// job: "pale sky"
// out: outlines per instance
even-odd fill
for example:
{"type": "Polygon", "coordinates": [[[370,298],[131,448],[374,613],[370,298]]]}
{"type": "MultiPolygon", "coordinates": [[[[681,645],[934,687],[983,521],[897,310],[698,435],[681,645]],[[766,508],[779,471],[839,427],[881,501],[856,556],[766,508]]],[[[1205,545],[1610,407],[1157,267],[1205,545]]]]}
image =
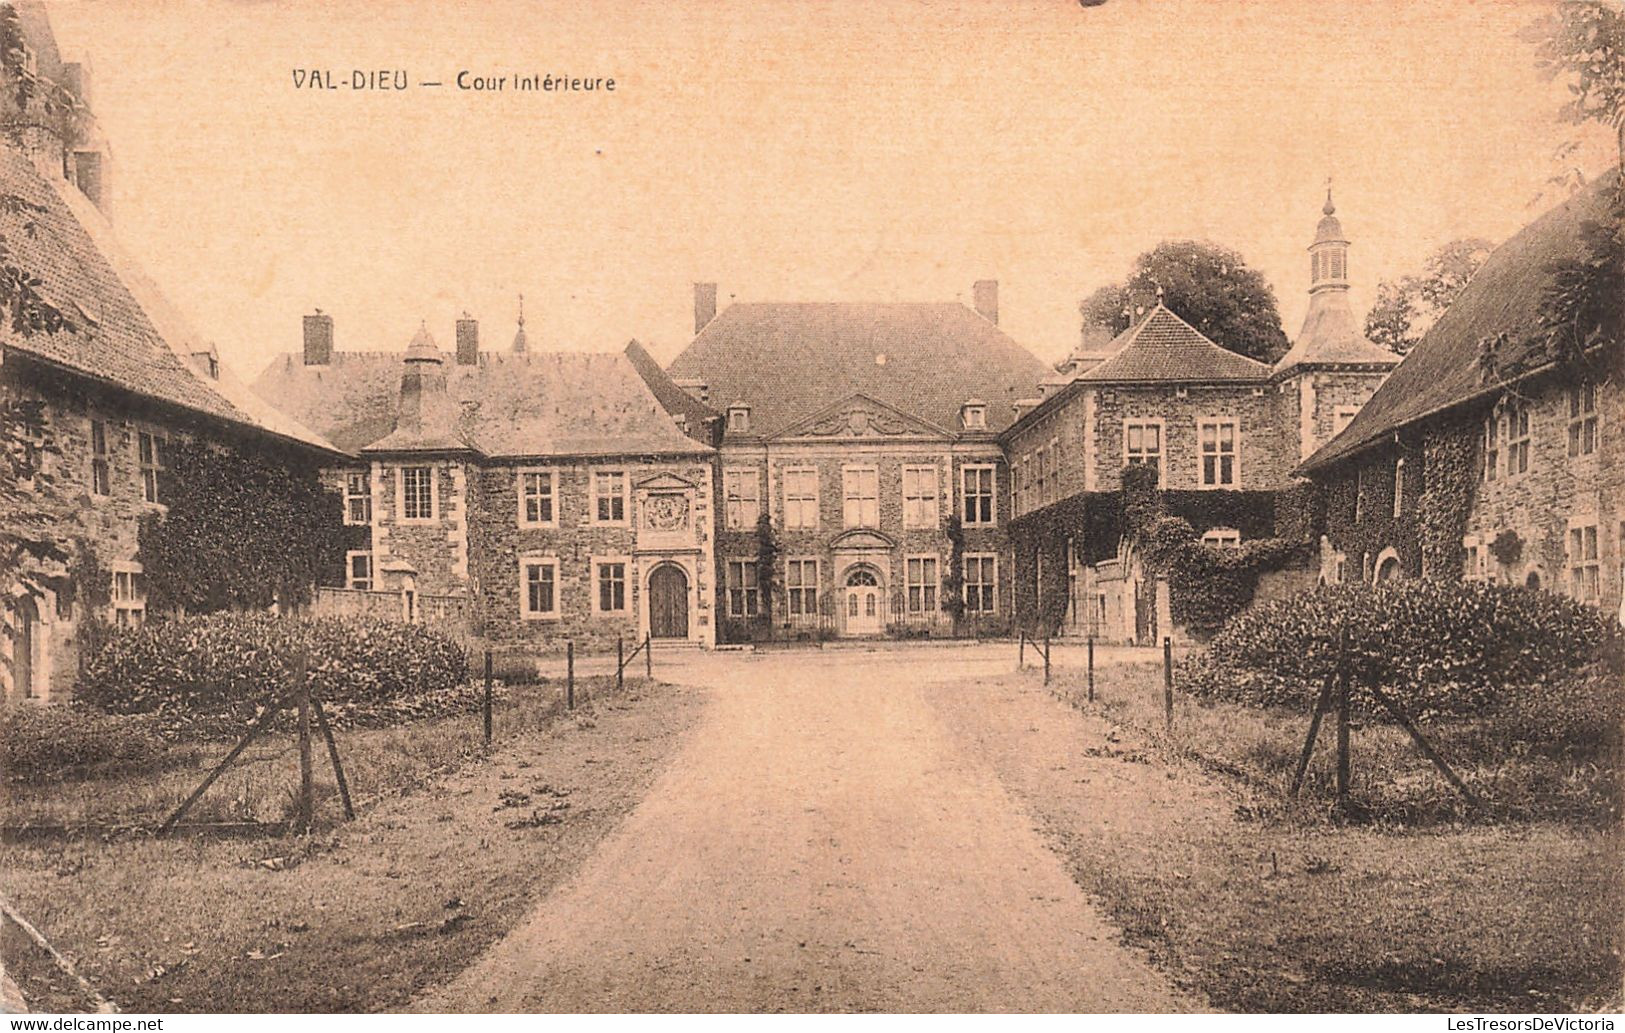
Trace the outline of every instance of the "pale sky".
{"type": "MultiPolygon", "coordinates": [[[[1274,284],[1288,334],[1295,336],[1306,305],[1309,244],[1329,177],[1349,237],[1355,308],[1362,316],[1378,279],[1415,271],[1431,248],[1464,234],[1501,240],[1531,218],[1568,128],[1553,117],[1563,95],[1540,79],[1518,30],[1538,13],[1532,2],[1129,2],[1082,10],[1073,0],[965,3],[838,0],[820,4],[658,2],[318,4],[59,0],[49,8],[64,53],[92,65],[92,102],[113,149],[114,222],[127,247],[235,369],[253,376],[272,354],[300,348],[300,316],[318,307],[334,315],[340,349],[402,350],[422,318],[444,348],[462,309],[481,319],[483,346],[507,348],[522,291],[531,348],[613,350],[635,336],[667,360],[692,336],[692,281],[717,280],[722,300],[968,300],[975,278],[1001,281],[1001,326],[1046,361],[1062,359],[1078,338],[1077,302],[1163,238],[1204,237],[1235,247],[1274,284]],[[408,71],[405,93],[296,90],[294,69],[408,71]],[[614,76],[616,92],[569,95],[513,91],[515,74],[614,76]],[[452,85],[460,70],[509,77],[507,92],[471,94],[452,85]]],[[[1581,162],[1594,174],[1614,158],[1603,133],[1581,162]]]]}

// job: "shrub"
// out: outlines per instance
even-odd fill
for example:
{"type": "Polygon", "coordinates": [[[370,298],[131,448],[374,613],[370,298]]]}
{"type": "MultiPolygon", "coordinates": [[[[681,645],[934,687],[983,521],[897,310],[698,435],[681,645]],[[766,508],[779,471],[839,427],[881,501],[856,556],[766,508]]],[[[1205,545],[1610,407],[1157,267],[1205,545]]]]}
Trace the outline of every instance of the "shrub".
{"type": "Polygon", "coordinates": [[[1471,713],[1510,698],[1509,692],[1605,658],[1617,675],[1620,627],[1598,611],[1554,594],[1520,587],[1460,581],[1412,580],[1378,584],[1329,586],[1259,607],[1230,621],[1205,651],[1181,665],[1180,680],[1195,695],[1252,703],[1307,706],[1338,662],[1340,633],[1347,636],[1347,660],[1356,678],[1356,693],[1371,680],[1395,692],[1413,714],[1471,713]]]}
{"type": "Polygon", "coordinates": [[[78,770],[94,770],[101,773],[129,770],[144,770],[187,759],[183,750],[170,757],[154,720],[148,717],[111,715],[81,704],[47,705],[20,703],[0,707],[0,764],[8,781],[38,782],[78,770]]]}
{"type": "Polygon", "coordinates": [[[1282,538],[1253,539],[1235,547],[1218,547],[1202,544],[1189,522],[1182,517],[1162,517],[1152,521],[1142,536],[1141,545],[1147,568],[1168,581],[1171,615],[1175,624],[1202,635],[1215,633],[1252,602],[1261,573],[1281,569],[1305,559],[1309,547],[1304,541],[1282,538]]]}
{"type": "Polygon", "coordinates": [[[344,709],[379,705],[454,688],[468,678],[468,658],[457,641],[419,625],[359,618],[289,618],[260,613],[233,613],[160,622],[118,632],[87,664],[77,697],[116,714],[155,714],[170,728],[223,716],[239,723],[249,719],[288,683],[295,653],[306,654],[311,689],[325,703],[344,709]]]}

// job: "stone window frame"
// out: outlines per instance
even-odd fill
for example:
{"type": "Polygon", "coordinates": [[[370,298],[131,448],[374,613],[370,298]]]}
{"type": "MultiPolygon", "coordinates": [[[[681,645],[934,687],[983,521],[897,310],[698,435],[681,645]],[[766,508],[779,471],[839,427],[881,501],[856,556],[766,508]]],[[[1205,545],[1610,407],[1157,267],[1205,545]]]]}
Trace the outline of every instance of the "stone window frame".
{"type": "Polygon", "coordinates": [[[395,465],[396,522],[405,525],[430,525],[436,523],[440,512],[439,465],[432,463],[401,463],[395,465]],[[429,499],[429,512],[427,516],[408,516],[406,506],[406,490],[407,474],[408,470],[427,470],[430,488],[429,499]]]}
{"type": "Polygon", "coordinates": [[[942,559],[939,553],[930,552],[904,554],[903,562],[904,613],[911,615],[928,615],[937,613],[941,611],[942,559]],[[921,577],[917,582],[912,576],[915,563],[920,565],[921,577]],[[925,577],[925,566],[929,562],[931,577],[925,577]],[[932,605],[926,605],[926,598],[928,594],[932,605]],[[915,589],[919,589],[917,606],[915,589]]]}
{"type": "Polygon", "coordinates": [[[359,549],[357,550],[347,550],[345,554],[345,576],[346,588],[353,590],[370,591],[375,589],[376,581],[372,549],[359,549]],[[366,558],[367,572],[365,578],[357,578],[356,573],[355,560],[362,557],[366,558]]]}
{"type": "Polygon", "coordinates": [[[821,522],[821,477],[817,465],[801,464],[783,467],[780,478],[783,501],[783,526],[788,529],[817,531],[821,522]],[[812,483],[811,494],[791,494],[791,482],[794,475],[810,475],[812,483]],[[796,503],[798,518],[803,512],[803,507],[810,502],[812,518],[811,524],[800,520],[796,522],[791,521],[792,502],[796,503]]]}
{"type": "Polygon", "coordinates": [[[562,590],[560,557],[550,554],[534,554],[517,557],[518,577],[518,601],[519,615],[522,620],[533,620],[556,621],[562,618],[562,590]],[[552,581],[553,589],[552,610],[533,610],[530,605],[530,567],[552,567],[553,574],[552,581]]]}
{"type": "Polygon", "coordinates": [[[942,475],[940,465],[935,463],[904,463],[901,468],[900,484],[899,489],[902,502],[902,526],[907,529],[936,529],[942,525],[941,507],[942,475]],[[930,475],[930,494],[916,494],[911,496],[909,492],[909,479],[911,473],[919,474],[928,471],[930,475]],[[930,503],[930,518],[910,519],[910,502],[930,503]]]}
{"type": "Polygon", "coordinates": [[[966,612],[982,614],[996,613],[998,609],[999,557],[996,552],[966,552],[962,558],[962,595],[966,612]],[[974,560],[979,572],[984,561],[991,561],[992,576],[990,581],[972,581],[970,577],[971,564],[974,560]],[[989,604],[984,607],[980,598],[976,599],[976,605],[972,605],[971,592],[974,585],[979,591],[979,596],[984,591],[989,598],[989,604]]]}
{"type": "Polygon", "coordinates": [[[985,463],[965,464],[960,467],[961,511],[960,515],[963,527],[997,527],[998,519],[997,494],[997,463],[985,463]],[[988,472],[988,490],[984,493],[979,490],[973,494],[969,489],[966,474],[982,471],[988,472]],[[972,519],[969,504],[973,497],[987,499],[988,520],[972,519]]]}
{"type": "Polygon", "coordinates": [[[90,496],[94,499],[108,498],[111,494],[112,451],[109,445],[110,421],[93,415],[90,421],[91,456],[90,461],[90,496]]]}
{"type": "Polygon", "coordinates": [[[168,446],[168,438],[157,427],[137,427],[134,444],[136,451],[137,465],[140,475],[143,502],[148,506],[163,507],[161,475],[165,469],[164,452],[168,446]]]}
{"type": "Polygon", "coordinates": [[[1227,527],[1212,527],[1203,532],[1200,539],[1202,544],[1218,548],[1239,548],[1242,543],[1242,535],[1238,529],[1227,527]]]}
{"type": "Polygon", "coordinates": [[[112,609],[114,625],[120,627],[137,627],[144,623],[147,605],[147,596],[142,563],[134,561],[117,561],[109,564],[109,574],[111,581],[110,605],[112,609]]]}
{"type": "Polygon", "coordinates": [[[757,466],[724,466],[723,474],[724,527],[734,530],[754,530],[762,512],[762,469],[757,466]],[[749,496],[735,492],[735,488],[743,489],[747,484],[753,493],[749,496]],[[751,511],[747,520],[745,514],[747,502],[751,511]]]}
{"type": "Polygon", "coordinates": [[[590,560],[592,608],[594,614],[629,614],[632,609],[632,594],[631,589],[633,581],[631,556],[615,554],[592,555],[590,560]],[[621,583],[622,587],[622,599],[620,607],[607,609],[602,606],[603,599],[602,594],[603,590],[602,571],[604,567],[619,565],[622,569],[621,583]]]}
{"type": "Polygon", "coordinates": [[[1486,540],[1482,534],[1473,533],[1464,536],[1462,542],[1464,552],[1463,571],[1463,581],[1488,581],[1488,557],[1489,553],[1486,540]]]}
{"type": "Polygon", "coordinates": [[[819,616],[818,604],[822,594],[820,582],[820,561],[818,557],[809,555],[796,555],[785,558],[786,617],[793,621],[803,621],[816,620],[819,616]],[[792,583],[791,570],[796,571],[799,580],[792,583]],[[812,572],[808,581],[808,567],[812,572]]]}
{"type": "Polygon", "coordinates": [[[755,557],[731,556],[725,559],[723,566],[726,611],[730,618],[744,620],[753,619],[761,615],[761,580],[759,574],[758,561],[755,557]],[[747,567],[751,573],[751,584],[746,584],[744,575],[747,567]],[[736,580],[735,567],[740,571],[736,580]]]}
{"type": "MultiPolygon", "coordinates": [[[[1200,416],[1195,420],[1197,461],[1197,487],[1202,490],[1241,490],[1241,459],[1242,429],[1239,417],[1231,416],[1200,416]],[[1218,429],[1228,426],[1232,429],[1232,448],[1230,452],[1216,451],[1210,454],[1218,461],[1227,455],[1231,458],[1231,477],[1229,481],[1216,480],[1210,483],[1207,478],[1207,460],[1210,453],[1204,451],[1203,430],[1209,426],[1216,428],[1215,439],[1216,448],[1221,442],[1218,429]]],[[[1222,469],[1222,464],[1215,462],[1215,477],[1222,469]]],[[[1163,443],[1166,452],[1166,439],[1163,443]]]]}
{"type": "Polygon", "coordinates": [[[1588,380],[1568,386],[1566,393],[1568,415],[1567,454],[1570,458],[1579,458],[1598,454],[1600,441],[1600,423],[1597,399],[1597,384],[1588,380]]]}
{"type": "Polygon", "coordinates": [[[1527,404],[1514,400],[1509,400],[1505,408],[1505,425],[1503,437],[1503,445],[1505,456],[1505,476],[1508,480],[1528,474],[1532,464],[1533,421],[1527,404]]]}
{"type": "Polygon", "coordinates": [[[560,525],[560,513],[562,502],[560,495],[560,470],[555,466],[522,466],[515,469],[516,507],[517,526],[526,529],[557,529],[560,525]],[[552,514],[549,519],[533,521],[527,518],[527,504],[526,477],[548,475],[552,514]]]}
{"type": "MultiPolygon", "coordinates": [[[[1158,449],[1156,453],[1158,474],[1158,489],[1166,488],[1168,473],[1168,444],[1165,419],[1161,417],[1125,417],[1122,422],[1122,446],[1123,462],[1125,466],[1135,461],[1129,447],[1130,428],[1155,426],[1158,431],[1158,449]]],[[[1140,455],[1147,456],[1153,454],[1142,450],[1140,455]]]]}
{"type": "Polygon", "coordinates": [[[347,526],[369,526],[372,521],[373,498],[371,472],[367,469],[355,470],[347,468],[344,472],[345,481],[343,491],[343,524],[347,526]],[[358,502],[363,503],[364,518],[359,519],[354,518],[352,507],[358,502]],[[352,491],[356,477],[360,478],[365,487],[363,492],[352,491]]]}
{"type": "Polygon", "coordinates": [[[589,507],[590,523],[599,526],[630,526],[630,472],[623,466],[592,466],[588,470],[589,492],[589,507]],[[620,517],[601,518],[599,503],[601,499],[614,499],[615,495],[601,495],[599,491],[599,477],[618,474],[621,479],[621,489],[619,496],[621,503],[621,513],[620,517]]]}
{"type": "Polygon", "coordinates": [[[875,463],[865,464],[845,464],[841,467],[842,477],[842,520],[844,528],[860,528],[879,529],[881,525],[880,500],[881,496],[879,465],[875,463]],[[874,478],[874,489],[872,497],[865,495],[854,495],[852,491],[851,475],[864,473],[872,474],[874,478]],[[874,522],[862,522],[862,503],[872,500],[874,508],[874,522]],[[858,503],[858,519],[855,523],[849,515],[848,503],[854,500],[858,503]]]}
{"type": "Polygon", "coordinates": [[[1602,588],[1601,571],[1602,540],[1600,522],[1596,513],[1589,513],[1569,517],[1566,529],[1564,562],[1565,580],[1570,598],[1586,604],[1600,605],[1602,588]]]}

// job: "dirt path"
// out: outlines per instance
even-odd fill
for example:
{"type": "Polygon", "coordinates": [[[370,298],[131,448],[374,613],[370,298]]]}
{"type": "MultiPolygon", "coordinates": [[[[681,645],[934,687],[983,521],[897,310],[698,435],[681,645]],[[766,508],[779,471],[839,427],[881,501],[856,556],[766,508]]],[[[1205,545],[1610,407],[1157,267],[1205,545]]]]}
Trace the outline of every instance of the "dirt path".
{"type": "Polygon", "coordinates": [[[1125,949],[985,763],[960,747],[924,698],[930,682],[976,667],[977,657],[924,653],[697,657],[661,676],[711,687],[713,701],[703,722],[643,803],[580,870],[472,968],[415,1006],[428,1010],[570,1011],[1169,1011],[1202,1006],[1176,994],[1143,958],[1125,949]]]}

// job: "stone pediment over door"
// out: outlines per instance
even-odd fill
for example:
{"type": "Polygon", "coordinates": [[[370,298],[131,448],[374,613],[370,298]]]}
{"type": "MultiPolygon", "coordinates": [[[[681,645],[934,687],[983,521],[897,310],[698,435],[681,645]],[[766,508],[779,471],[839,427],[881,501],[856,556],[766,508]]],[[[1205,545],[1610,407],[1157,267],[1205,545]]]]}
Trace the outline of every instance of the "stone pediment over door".
{"type": "Polygon", "coordinates": [[[695,488],[696,484],[686,479],[670,473],[663,472],[638,482],[633,486],[640,491],[676,491],[687,490],[695,488]]]}
{"type": "Polygon", "coordinates": [[[829,547],[831,551],[854,552],[886,552],[895,548],[895,542],[886,535],[870,529],[853,529],[844,532],[831,540],[829,547]]]}
{"type": "Polygon", "coordinates": [[[774,436],[775,440],[941,440],[955,437],[951,432],[868,396],[856,394],[794,424],[774,436]]]}

